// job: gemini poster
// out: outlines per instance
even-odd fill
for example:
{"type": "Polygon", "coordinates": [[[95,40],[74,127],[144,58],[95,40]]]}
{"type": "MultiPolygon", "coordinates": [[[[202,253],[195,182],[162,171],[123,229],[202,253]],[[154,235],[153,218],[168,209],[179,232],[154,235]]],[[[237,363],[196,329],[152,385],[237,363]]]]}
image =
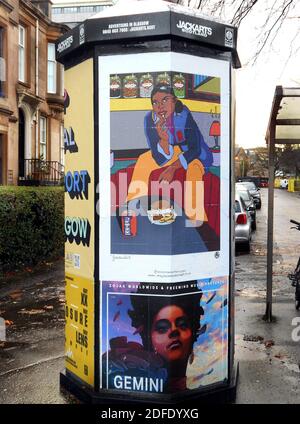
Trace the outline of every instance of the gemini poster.
{"type": "Polygon", "coordinates": [[[137,58],[130,55],[105,58],[99,58],[99,97],[100,171],[100,271],[102,280],[132,281],[138,277],[142,281],[180,281],[228,274],[229,253],[229,64],[223,61],[189,56],[177,53],[147,53],[137,58]]]}
{"type": "Polygon", "coordinates": [[[226,277],[175,283],[150,283],[105,281],[101,281],[101,305],[102,311],[100,369],[100,383],[102,388],[118,390],[127,390],[136,392],[173,393],[202,388],[211,384],[222,382],[228,378],[228,303],[228,281],[226,277]]]}

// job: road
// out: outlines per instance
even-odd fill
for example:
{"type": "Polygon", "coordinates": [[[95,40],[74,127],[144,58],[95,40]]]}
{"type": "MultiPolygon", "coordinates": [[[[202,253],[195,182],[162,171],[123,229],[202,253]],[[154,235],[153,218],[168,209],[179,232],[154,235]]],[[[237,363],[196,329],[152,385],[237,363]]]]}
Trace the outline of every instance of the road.
{"type": "MultiPolygon", "coordinates": [[[[288,220],[293,219],[300,221],[300,195],[297,193],[290,193],[285,190],[276,189],[274,197],[274,217],[273,276],[274,288],[273,292],[275,296],[280,294],[288,296],[292,296],[292,290],[286,277],[288,273],[292,271],[299,257],[300,236],[300,232],[295,230],[290,229],[292,225],[288,220]]],[[[237,252],[236,261],[236,288],[250,294],[253,292],[256,296],[260,293],[264,296],[266,284],[267,258],[267,213],[268,209],[267,198],[267,189],[261,189],[262,199],[262,209],[257,211],[257,231],[253,233],[253,239],[250,255],[246,255],[241,252],[237,252]]]]}
{"type": "Polygon", "coordinates": [[[267,265],[266,249],[267,237],[267,189],[261,189],[263,205],[261,211],[257,211],[257,230],[254,236],[250,255],[240,253],[236,257],[236,281],[235,285],[236,321],[236,358],[239,362],[240,368],[240,375],[236,403],[264,403],[268,404],[283,403],[300,404],[300,388],[299,384],[300,376],[300,341],[293,340],[292,331],[296,328],[292,324],[292,320],[300,316],[300,311],[296,311],[294,307],[294,291],[286,275],[294,269],[300,253],[300,233],[295,230],[290,230],[291,225],[289,222],[290,218],[300,221],[300,193],[290,193],[285,190],[275,190],[274,202],[274,246],[273,269],[273,307],[274,323],[266,323],[262,318],[265,312],[267,265]]]}
{"type": "MultiPolygon", "coordinates": [[[[240,364],[240,376],[237,394],[237,403],[300,403],[299,371],[300,355],[299,343],[294,342],[291,337],[291,320],[300,313],[295,311],[293,301],[294,293],[286,277],[296,263],[300,244],[300,232],[290,230],[289,218],[294,218],[300,221],[299,194],[279,190],[275,190],[274,271],[274,314],[277,321],[269,325],[262,320],[265,306],[266,268],[266,240],[267,190],[262,188],[263,207],[257,214],[257,230],[254,236],[250,254],[237,253],[236,260],[236,358],[240,364]]],[[[7,342],[0,344],[0,403],[52,403],[56,404],[77,403],[76,399],[64,392],[59,391],[59,373],[64,367],[64,292],[63,265],[61,261],[53,264],[49,264],[15,277],[9,277],[0,286],[0,315],[8,321],[7,342]]]]}

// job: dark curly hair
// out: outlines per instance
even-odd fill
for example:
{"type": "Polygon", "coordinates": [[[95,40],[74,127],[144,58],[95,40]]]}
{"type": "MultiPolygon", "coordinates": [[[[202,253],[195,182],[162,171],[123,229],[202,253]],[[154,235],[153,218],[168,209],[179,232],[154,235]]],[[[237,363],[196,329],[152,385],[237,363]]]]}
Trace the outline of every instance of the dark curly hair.
{"type": "Polygon", "coordinates": [[[181,113],[183,109],[183,103],[179,100],[177,98],[171,85],[160,83],[161,84],[157,84],[153,89],[151,95],[151,102],[153,105],[153,98],[156,93],[163,93],[172,95],[176,100],[175,107],[175,113],[181,113]]]}
{"type": "Polygon", "coordinates": [[[200,304],[202,293],[201,289],[197,289],[197,281],[190,281],[182,283],[141,283],[136,293],[130,296],[132,310],[128,310],[128,314],[131,319],[131,324],[140,334],[144,348],[150,351],[154,351],[151,340],[151,329],[154,318],[161,309],[166,306],[175,305],[181,308],[185,313],[190,323],[193,337],[192,344],[197,340],[200,328],[200,316],[204,315],[204,311],[200,304]],[[177,286],[175,290],[171,288],[177,286]],[[141,296],[142,293],[146,295],[141,296]]]}

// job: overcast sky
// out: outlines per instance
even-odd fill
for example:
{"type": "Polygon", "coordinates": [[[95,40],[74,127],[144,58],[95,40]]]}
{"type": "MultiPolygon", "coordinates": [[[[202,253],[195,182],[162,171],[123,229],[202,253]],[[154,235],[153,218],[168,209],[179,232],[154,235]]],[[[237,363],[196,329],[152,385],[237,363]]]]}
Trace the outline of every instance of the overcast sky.
{"type": "Polygon", "coordinates": [[[293,16],[298,16],[298,19],[287,19],[284,25],[281,29],[272,47],[268,47],[262,54],[256,65],[250,66],[245,65],[254,49],[257,44],[256,37],[259,31],[259,27],[264,24],[265,18],[265,6],[260,2],[263,9],[257,8],[256,12],[242,24],[239,30],[238,43],[238,52],[244,68],[237,71],[236,86],[237,90],[236,143],[244,147],[249,147],[265,145],[265,136],[269,118],[271,106],[276,85],[282,85],[288,87],[296,87],[300,85],[300,52],[297,52],[297,44],[292,42],[293,38],[298,31],[298,47],[300,43],[299,29],[300,25],[300,1],[297,1],[296,7],[293,12],[293,16]],[[290,53],[291,56],[287,63],[290,53]],[[292,54],[290,51],[292,47],[292,54]]]}

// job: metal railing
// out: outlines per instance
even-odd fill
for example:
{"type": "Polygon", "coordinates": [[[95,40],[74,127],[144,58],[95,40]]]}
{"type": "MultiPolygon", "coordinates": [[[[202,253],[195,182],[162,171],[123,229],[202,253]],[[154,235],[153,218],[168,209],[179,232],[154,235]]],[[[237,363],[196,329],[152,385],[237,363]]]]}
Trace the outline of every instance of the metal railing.
{"type": "Polygon", "coordinates": [[[57,161],[47,161],[39,159],[24,159],[24,176],[19,179],[21,180],[41,185],[63,185],[64,179],[64,166],[57,161]]]}

